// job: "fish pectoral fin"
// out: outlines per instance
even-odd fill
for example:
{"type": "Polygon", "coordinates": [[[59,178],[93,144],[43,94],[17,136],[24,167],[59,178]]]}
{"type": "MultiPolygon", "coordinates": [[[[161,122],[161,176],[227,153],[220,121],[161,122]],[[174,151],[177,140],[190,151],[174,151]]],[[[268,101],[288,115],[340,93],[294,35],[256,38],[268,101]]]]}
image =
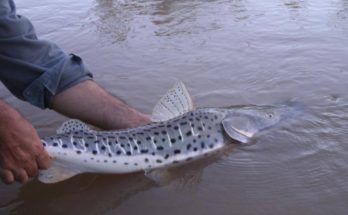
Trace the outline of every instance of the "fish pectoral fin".
{"type": "Polygon", "coordinates": [[[250,141],[250,139],[254,137],[257,133],[264,129],[265,127],[260,119],[251,115],[245,114],[229,114],[222,122],[222,124],[225,131],[228,135],[229,137],[242,143],[246,143],[250,141]]]}
{"type": "Polygon", "coordinates": [[[58,165],[53,165],[46,170],[40,170],[38,178],[41,182],[49,184],[50,183],[56,183],[70,178],[83,172],[81,172],[81,171],[58,165]]]}
{"type": "Polygon", "coordinates": [[[62,134],[70,132],[79,131],[83,131],[94,132],[88,125],[79,120],[75,119],[71,119],[66,121],[57,129],[57,134],[62,134]]]}
{"type": "Polygon", "coordinates": [[[161,98],[154,108],[152,113],[152,117],[151,118],[153,122],[165,121],[181,115],[192,110],[193,110],[193,105],[191,97],[187,90],[183,82],[178,82],[161,98]]]}
{"type": "Polygon", "coordinates": [[[144,175],[149,179],[153,181],[158,185],[161,186],[169,184],[173,179],[174,178],[170,171],[167,169],[162,168],[158,169],[153,169],[145,170],[145,171],[144,175]]]}

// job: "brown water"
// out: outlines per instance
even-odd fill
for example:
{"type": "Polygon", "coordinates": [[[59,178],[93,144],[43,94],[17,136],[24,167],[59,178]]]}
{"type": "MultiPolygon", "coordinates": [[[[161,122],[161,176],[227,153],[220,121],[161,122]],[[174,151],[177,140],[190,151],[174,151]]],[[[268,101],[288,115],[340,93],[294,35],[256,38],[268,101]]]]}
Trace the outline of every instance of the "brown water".
{"type": "MultiPolygon", "coordinates": [[[[152,214],[179,214],[186,215],[199,214],[278,215],[303,214],[307,215],[348,214],[348,98],[347,94],[348,74],[348,0],[340,0],[158,0],[77,0],[33,1],[17,0],[18,12],[30,18],[36,27],[39,36],[57,43],[67,51],[76,53],[83,58],[95,75],[95,80],[108,90],[142,111],[150,113],[153,106],[163,93],[178,80],[183,80],[187,85],[198,107],[249,104],[277,104],[292,100],[302,103],[306,108],[301,116],[259,136],[253,145],[235,147],[219,158],[205,161],[177,170],[177,176],[171,183],[161,186],[156,185],[141,174],[117,176],[83,175],[55,185],[44,185],[35,180],[23,186],[17,184],[9,186],[0,184],[0,214],[152,214]]],[[[35,126],[41,135],[53,134],[64,118],[50,111],[41,111],[12,97],[5,88],[0,87],[0,96],[18,108],[35,126]]]]}

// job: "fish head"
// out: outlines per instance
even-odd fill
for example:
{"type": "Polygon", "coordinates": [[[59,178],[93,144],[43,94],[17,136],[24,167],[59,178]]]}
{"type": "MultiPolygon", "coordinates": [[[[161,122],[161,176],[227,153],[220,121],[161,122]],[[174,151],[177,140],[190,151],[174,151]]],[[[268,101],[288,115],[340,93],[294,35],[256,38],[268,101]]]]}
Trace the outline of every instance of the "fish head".
{"type": "Polygon", "coordinates": [[[270,129],[276,126],[280,123],[295,116],[299,111],[298,105],[291,105],[269,106],[256,106],[252,106],[234,107],[230,107],[226,109],[226,114],[222,122],[223,127],[225,131],[229,137],[240,142],[245,143],[249,142],[257,133],[270,129]]]}

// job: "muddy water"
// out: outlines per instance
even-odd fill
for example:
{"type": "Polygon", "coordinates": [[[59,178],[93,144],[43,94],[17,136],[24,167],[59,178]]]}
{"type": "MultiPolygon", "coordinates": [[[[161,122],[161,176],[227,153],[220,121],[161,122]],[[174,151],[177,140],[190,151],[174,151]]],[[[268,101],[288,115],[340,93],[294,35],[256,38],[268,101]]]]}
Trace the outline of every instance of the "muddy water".
{"type": "MultiPolygon", "coordinates": [[[[224,155],[177,170],[175,178],[168,184],[158,186],[140,174],[117,176],[83,175],[55,185],[44,185],[35,180],[24,186],[18,185],[7,186],[0,184],[0,214],[188,214],[236,214],[240,215],[263,214],[314,214],[348,214],[348,95],[348,0],[271,0],[267,1],[249,0],[146,0],[77,0],[33,1],[17,0],[18,12],[30,18],[36,27],[39,36],[57,43],[67,51],[80,55],[94,73],[95,80],[108,90],[142,111],[150,113],[153,106],[163,93],[177,80],[183,80],[191,92],[197,106],[219,106],[249,104],[280,104],[293,99],[305,107],[301,116],[257,137],[255,144],[227,149],[224,155]]],[[[0,96],[17,108],[33,123],[42,136],[54,133],[64,117],[49,111],[41,111],[14,98],[1,85],[0,96]]]]}

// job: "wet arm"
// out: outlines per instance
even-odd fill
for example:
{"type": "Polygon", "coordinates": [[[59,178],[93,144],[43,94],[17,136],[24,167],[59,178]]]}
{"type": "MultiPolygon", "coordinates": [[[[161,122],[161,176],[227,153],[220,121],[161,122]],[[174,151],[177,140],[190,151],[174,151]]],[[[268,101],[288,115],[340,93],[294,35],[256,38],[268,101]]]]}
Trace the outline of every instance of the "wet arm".
{"type": "Polygon", "coordinates": [[[133,127],[150,122],[150,120],[148,116],[140,112],[129,106],[117,98],[111,95],[93,81],[85,81],[68,89],[54,96],[52,107],[55,110],[71,118],[76,118],[96,126],[103,129],[120,129],[133,127]]]}

